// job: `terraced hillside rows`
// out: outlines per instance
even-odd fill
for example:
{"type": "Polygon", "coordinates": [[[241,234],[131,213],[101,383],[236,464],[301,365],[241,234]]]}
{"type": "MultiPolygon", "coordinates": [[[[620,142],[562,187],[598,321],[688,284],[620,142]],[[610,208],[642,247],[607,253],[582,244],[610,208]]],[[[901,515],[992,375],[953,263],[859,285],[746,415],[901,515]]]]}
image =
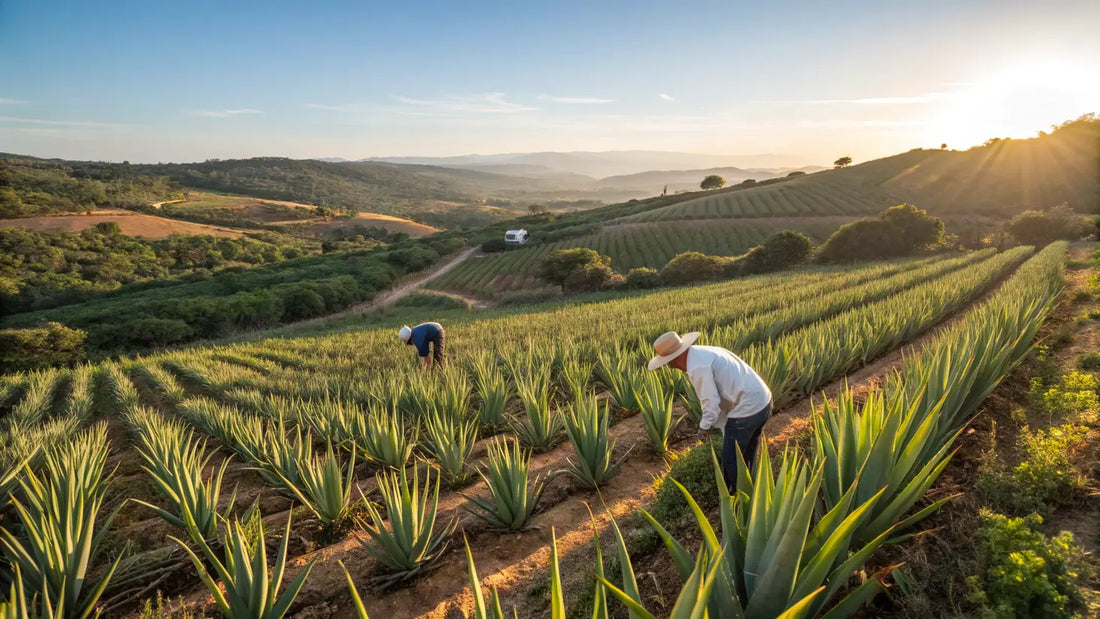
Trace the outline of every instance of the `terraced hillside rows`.
{"type": "Polygon", "coordinates": [[[557,248],[588,247],[612,258],[612,268],[623,274],[635,267],[661,268],[676,255],[685,251],[699,251],[714,255],[731,256],[741,254],[779,231],[793,229],[804,233],[817,243],[823,242],[834,230],[853,218],[840,216],[836,217],[775,218],[752,220],[716,220],[681,222],[671,225],[660,223],[631,223],[608,226],[592,234],[551,243],[471,259],[432,284],[433,288],[489,297],[500,292],[540,286],[536,273],[540,260],[557,248]]]}
{"type": "MultiPolygon", "coordinates": [[[[226,572],[204,581],[195,569],[222,559],[212,543],[239,521],[249,531],[261,517],[271,533],[292,527],[281,543],[291,600],[284,600],[291,611],[339,606],[344,617],[350,604],[340,560],[363,592],[365,608],[380,616],[415,616],[471,607],[455,526],[466,536],[482,575],[495,583],[517,561],[545,567],[546,530],[526,530],[527,524],[557,526],[566,550],[581,542],[590,525],[577,500],[595,501],[599,487],[612,515],[631,505],[661,466],[660,453],[683,442],[698,408],[688,383],[670,372],[646,373],[642,366],[651,337],[669,328],[704,331],[704,341],[736,349],[767,377],[779,407],[921,334],[991,288],[1030,254],[1028,248],[997,254],[990,252],[842,269],[811,269],[592,304],[448,321],[448,341],[455,357],[443,374],[418,374],[390,329],[202,348],[91,367],[4,377],[0,384],[0,430],[9,437],[0,453],[0,483],[15,491],[14,519],[2,522],[5,552],[17,558],[17,582],[55,602],[65,596],[113,615],[129,615],[158,589],[192,606],[208,604],[204,583],[249,588],[248,576],[226,572]],[[22,530],[39,520],[33,498],[69,466],[95,474],[70,481],[90,498],[86,533],[101,530],[136,543],[124,559],[93,546],[90,567],[65,554],[50,555],[22,530]],[[103,583],[103,589],[45,585],[53,569],[103,583]],[[508,512],[507,479],[528,484],[528,508],[508,512]],[[108,452],[119,467],[115,477],[102,477],[108,452]],[[129,498],[115,521],[96,517],[129,498]],[[358,503],[359,491],[386,506],[382,509],[358,503]],[[499,527],[517,531],[501,549],[499,527]],[[562,468],[571,475],[545,477],[562,468]],[[22,471],[48,471],[44,478],[22,471]]],[[[1055,245],[1027,263],[998,297],[992,315],[1006,317],[1018,311],[1025,322],[998,326],[998,338],[1031,328],[1054,296],[1064,246],[1055,245]]],[[[918,387],[932,379],[917,370],[906,375],[906,393],[932,397],[918,387]]],[[[890,500],[898,519],[921,497],[919,492],[890,500]]],[[[827,595],[808,598],[813,608],[824,608],[846,579],[834,580],[827,595]]],[[[251,552],[240,538],[225,537],[226,552],[251,552]]],[[[973,354],[978,342],[957,338],[944,342],[973,354]]],[[[1013,346],[1025,349],[1031,338],[1023,333],[1013,346]]],[[[958,411],[970,405],[951,391],[958,411]]],[[[893,520],[877,520],[889,533],[893,520]]]]}

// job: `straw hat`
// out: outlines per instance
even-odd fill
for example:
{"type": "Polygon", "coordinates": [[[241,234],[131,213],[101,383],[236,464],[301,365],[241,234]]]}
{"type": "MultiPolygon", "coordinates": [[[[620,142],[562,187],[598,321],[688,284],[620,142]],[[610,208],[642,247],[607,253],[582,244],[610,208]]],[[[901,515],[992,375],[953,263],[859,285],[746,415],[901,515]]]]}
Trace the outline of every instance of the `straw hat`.
{"type": "Polygon", "coordinates": [[[665,365],[677,357],[694,344],[701,334],[697,332],[686,333],[682,338],[675,332],[667,332],[654,341],[653,346],[657,354],[648,363],[648,370],[655,370],[665,365]]]}
{"type": "Polygon", "coordinates": [[[409,326],[405,325],[406,326],[402,326],[399,332],[399,336],[402,341],[407,343],[411,337],[412,331],[409,326]]]}

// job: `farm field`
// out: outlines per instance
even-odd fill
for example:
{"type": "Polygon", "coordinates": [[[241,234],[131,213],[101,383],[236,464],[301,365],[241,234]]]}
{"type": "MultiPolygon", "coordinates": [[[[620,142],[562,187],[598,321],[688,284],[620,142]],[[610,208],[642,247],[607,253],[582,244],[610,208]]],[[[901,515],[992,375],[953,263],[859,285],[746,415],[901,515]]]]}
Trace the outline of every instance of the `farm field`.
{"type": "Polygon", "coordinates": [[[436,288],[483,296],[538,286],[537,269],[541,259],[558,248],[588,247],[612,258],[611,267],[623,274],[635,267],[661,268],[676,255],[685,251],[699,251],[714,255],[730,256],[741,254],[777,232],[788,229],[798,230],[810,237],[813,242],[820,243],[839,227],[854,218],[836,215],[836,217],[774,218],[747,220],[724,219],[673,223],[637,223],[610,225],[592,234],[471,259],[431,285],[436,288]]]}
{"type": "Polygon", "coordinates": [[[396,216],[365,212],[356,213],[353,217],[321,217],[317,214],[318,206],[296,202],[190,191],[183,200],[153,204],[154,208],[162,210],[167,216],[192,217],[217,221],[236,222],[244,226],[276,226],[290,228],[295,227],[309,235],[319,235],[329,230],[357,225],[382,228],[393,233],[402,232],[414,237],[424,236],[439,231],[433,227],[396,216]]]}
{"type": "Polygon", "coordinates": [[[0,229],[19,226],[38,231],[59,231],[78,232],[91,228],[99,223],[109,222],[116,223],[124,235],[153,239],[162,239],[174,235],[204,235],[228,237],[239,237],[244,233],[240,230],[226,227],[203,224],[123,211],[96,211],[90,214],[43,216],[12,219],[0,219],[0,229]]]}
{"type": "MultiPolygon", "coordinates": [[[[65,478],[87,498],[81,531],[134,544],[124,557],[93,544],[87,584],[55,584],[45,572],[64,567],[31,548],[18,562],[26,588],[91,606],[96,581],[105,583],[98,604],[107,616],[136,616],[159,589],[172,607],[217,613],[207,586],[229,579],[244,592],[259,572],[215,575],[205,586],[197,567],[231,551],[252,553],[261,527],[271,547],[263,558],[298,598],[279,601],[310,616],[353,616],[352,580],[372,616],[439,616],[474,611],[483,592],[470,590],[466,556],[477,566],[476,582],[496,588],[505,608],[520,607],[527,616],[592,614],[592,604],[619,607],[611,592],[580,602],[593,583],[593,566],[579,564],[596,530],[623,564],[611,517],[624,518],[652,496],[651,475],[662,474],[665,454],[691,446],[698,406],[687,383],[668,371],[644,372],[651,338],[669,329],[703,332],[702,343],[726,346],[746,358],[771,385],[780,425],[791,404],[922,335],[922,346],[905,359],[902,371],[856,405],[850,393],[813,420],[812,439],[804,453],[772,451],[783,464],[776,477],[763,455],[754,477],[738,481],[744,500],[723,502],[720,517],[759,541],[747,544],[731,526],[707,538],[696,561],[692,544],[674,557],[684,579],[722,573],[726,587],[745,582],[747,565],[719,561],[718,546],[740,540],[741,561],[768,561],[761,547],[784,543],[793,564],[818,566],[797,575],[767,574],[740,596],[750,610],[766,598],[774,613],[797,607],[816,615],[850,596],[842,617],[882,590],[877,579],[851,583],[848,576],[882,545],[936,506],[921,498],[946,463],[957,432],[999,379],[1029,351],[1036,330],[1058,297],[1066,246],[1058,242],[1035,254],[1027,247],[840,268],[814,268],[590,303],[456,317],[447,322],[449,366],[442,374],[418,375],[391,328],[195,348],[79,368],[4,376],[0,382],[0,431],[9,437],[0,452],[0,496],[30,497],[65,478]],[[907,444],[906,457],[886,457],[873,472],[859,473],[858,458],[884,457],[894,444],[907,444]],[[785,576],[797,585],[783,595],[767,594],[785,576]],[[862,454],[835,449],[859,443],[873,450],[862,454]],[[218,529],[232,532],[225,542],[212,543],[218,529]],[[935,336],[926,335],[948,318],[952,323],[935,336]],[[226,528],[216,513],[243,524],[226,528]],[[890,423],[859,424],[860,415],[890,423]],[[118,506],[114,521],[102,516],[118,506]]],[[[52,522],[45,506],[20,498],[12,523],[52,522]]],[[[4,534],[4,543],[33,547],[35,542],[4,534]]],[[[699,594],[688,585],[681,600],[699,594]]]]}

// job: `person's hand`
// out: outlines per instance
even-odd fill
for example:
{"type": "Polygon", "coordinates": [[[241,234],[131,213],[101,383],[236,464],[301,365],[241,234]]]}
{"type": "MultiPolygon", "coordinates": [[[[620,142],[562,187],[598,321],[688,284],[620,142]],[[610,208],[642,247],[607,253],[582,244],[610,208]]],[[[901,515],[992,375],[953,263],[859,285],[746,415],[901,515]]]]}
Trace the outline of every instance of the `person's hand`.
{"type": "Polygon", "coordinates": [[[698,431],[698,440],[701,442],[705,442],[709,433],[709,430],[700,428],[698,431]]]}

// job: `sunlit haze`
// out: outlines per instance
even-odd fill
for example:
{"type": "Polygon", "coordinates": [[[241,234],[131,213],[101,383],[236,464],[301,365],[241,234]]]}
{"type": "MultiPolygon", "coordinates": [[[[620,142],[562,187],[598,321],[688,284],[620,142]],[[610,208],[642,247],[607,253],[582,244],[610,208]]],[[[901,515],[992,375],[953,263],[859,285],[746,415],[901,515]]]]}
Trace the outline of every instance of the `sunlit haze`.
{"type": "Polygon", "coordinates": [[[103,3],[8,0],[0,2],[0,151],[51,157],[141,161],[182,161],[267,155],[356,159],[377,156],[550,151],[656,150],[730,155],[735,165],[826,165],[843,153],[859,161],[920,147],[965,148],[993,137],[1030,137],[1049,126],[1100,108],[1100,2],[766,3],[696,2],[428,2],[356,3],[183,2],[103,3]]]}

